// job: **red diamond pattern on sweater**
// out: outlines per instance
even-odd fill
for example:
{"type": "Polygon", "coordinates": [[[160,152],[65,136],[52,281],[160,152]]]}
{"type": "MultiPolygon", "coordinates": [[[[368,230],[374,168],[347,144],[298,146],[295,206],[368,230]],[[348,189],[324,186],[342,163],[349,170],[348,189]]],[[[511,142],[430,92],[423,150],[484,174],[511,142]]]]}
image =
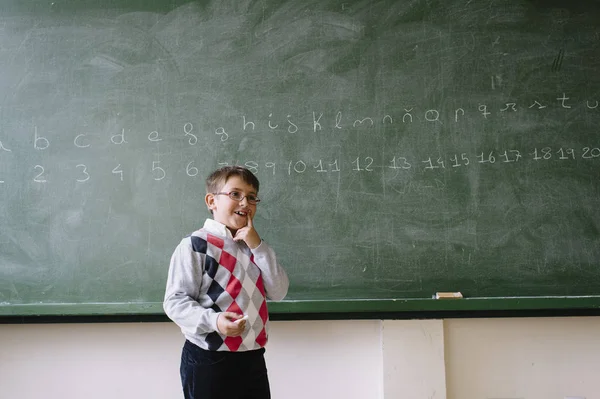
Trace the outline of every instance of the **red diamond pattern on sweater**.
{"type": "MultiPolygon", "coordinates": [[[[237,337],[226,337],[223,342],[228,347],[230,351],[237,351],[241,345],[243,341],[242,335],[237,337]]],[[[235,301],[228,307],[226,311],[236,313],[242,315],[243,313],[241,309],[235,301]]]]}
{"type": "Polygon", "coordinates": [[[237,278],[232,274],[226,288],[226,290],[231,296],[235,304],[235,301],[242,289],[242,285],[239,279],[237,278]]]}
{"type": "Polygon", "coordinates": [[[240,335],[236,337],[228,337],[224,340],[224,344],[228,347],[230,351],[234,352],[238,350],[241,345],[243,341],[243,339],[240,335]]]}
{"type": "Polygon", "coordinates": [[[263,301],[259,310],[259,315],[263,322],[265,325],[268,318],[268,315],[267,302],[265,301],[263,301]]]}
{"type": "Polygon", "coordinates": [[[219,262],[219,264],[226,268],[230,273],[233,273],[237,260],[234,256],[223,250],[220,257],[219,262]]]}
{"type": "Polygon", "coordinates": [[[263,329],[257,337],[255,341],[256,341],[256,343],[262,347],[264,347],[267,343],[267,336],[266,329],[263,328],[263,329]]]}
{"type": "Polygon", "coordinates": [[[237,303],[237,302],[234,301],[226,310],[228,312],[232,312],[241,315],[243,315],[243,312],[237,303]]]}
{"type": "Polygon", "coordinates": [[[266,297],[264,286],[264,283],[262,277],[259,277],[256,283],[256,286],[263,297],[266,297]]]}
{"type": "MultiPolygon", "coordinates": [[[[264,327],[254,341],[262,347],[266,345],[268,339],[267,332],[265,327],[264,327]]],[[[268,317],[268,312],[267,305],[266,301],[264,301],[261,306],[259,310],[259,315],[265,324],[268,317]]]]}
{"type": "Polygon", "coordinates": [[[207,241],[211,244],[219,248],[219,249],[223,249],[224,245],[224,241],[223,239],[210,234],[207,234],[207,241]]]}

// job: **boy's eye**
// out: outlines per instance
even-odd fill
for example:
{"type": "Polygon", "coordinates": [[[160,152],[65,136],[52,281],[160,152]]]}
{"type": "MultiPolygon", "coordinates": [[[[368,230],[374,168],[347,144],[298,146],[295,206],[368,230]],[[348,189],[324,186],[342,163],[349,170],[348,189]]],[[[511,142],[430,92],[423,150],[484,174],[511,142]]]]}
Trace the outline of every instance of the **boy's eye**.
{"type": "Polygon", "coordinates": [[[230,198],[232,198],[233,200],[242,201],[240,200],[244,197],[243,196],[240,192],[236,191],[231,191],[229,194],[230,198]]]}

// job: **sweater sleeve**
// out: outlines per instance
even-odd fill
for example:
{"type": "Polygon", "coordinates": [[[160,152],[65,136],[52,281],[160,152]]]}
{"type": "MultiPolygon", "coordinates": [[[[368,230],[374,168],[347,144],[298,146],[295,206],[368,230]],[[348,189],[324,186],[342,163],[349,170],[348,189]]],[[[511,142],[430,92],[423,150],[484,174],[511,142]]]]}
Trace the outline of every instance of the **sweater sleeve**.
{"type": "Polygon", "coordinates": [[[265,291],[267,299],[278,301],[283,300],[287,293],[289,286],[289,280],[287,274],[283,268],[278,264],[274,250],[263,241],[259,246],[251,250],[254,256],[254,263],[260,268],[262,277],[264,283],[265,291]]]}
{"type": "Polygon", "coordinates": [[[197,300],[202,282],[203,268],[203,256],[192,249],[191,239],[189,237],[182,240],[175,250],[171,258],[163,306],[165,313],[172,320],[185,332],[192,334],[210,333],[217,330],[217,322],[218,314],[213,310],[202,307],[197,300]]]}

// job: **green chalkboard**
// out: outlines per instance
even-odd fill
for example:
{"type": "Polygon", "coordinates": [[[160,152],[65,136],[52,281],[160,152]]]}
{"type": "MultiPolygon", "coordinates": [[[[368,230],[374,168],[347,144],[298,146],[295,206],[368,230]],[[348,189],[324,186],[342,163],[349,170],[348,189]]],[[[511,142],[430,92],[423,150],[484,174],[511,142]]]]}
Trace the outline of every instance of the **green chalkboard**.
{"type": "Polygon", "coordinates": [[[275,248],[292,281],[287,301],[272,307],[273,312],[348,311],[443,309],[454,306],[546,308],[543,298],[552,297],[557,307],[582,306],[572,299],[587,298],[583,306],[595,307],[600,284],[600,1],[451,0],[361,1],[233,1],[191,2],[171,0],[0,1],[0,315],[138,313],[160,313],[169,258],[179,240],[201,226],[206,216],[203,180],[209,172],[223,164],[247,165],[261,179],[261,201],[256,220],[258,232],[275,248]],[[461,291],[467,298],[485,298],[467,305],[442,305],[430,299],[435,291],[461,291]]]}

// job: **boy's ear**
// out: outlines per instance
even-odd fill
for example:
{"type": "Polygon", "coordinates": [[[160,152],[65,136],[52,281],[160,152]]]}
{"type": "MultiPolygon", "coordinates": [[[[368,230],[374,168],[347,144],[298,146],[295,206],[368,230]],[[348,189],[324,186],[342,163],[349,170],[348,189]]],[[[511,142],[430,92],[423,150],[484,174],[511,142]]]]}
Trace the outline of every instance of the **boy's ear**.
{"type": "Polygon", "coordinates": [[[212,211],[216,209],[215,198],[214,194],[208,193],[205,197],[205,202],[207,206],[208,209],[212,211]]]}

